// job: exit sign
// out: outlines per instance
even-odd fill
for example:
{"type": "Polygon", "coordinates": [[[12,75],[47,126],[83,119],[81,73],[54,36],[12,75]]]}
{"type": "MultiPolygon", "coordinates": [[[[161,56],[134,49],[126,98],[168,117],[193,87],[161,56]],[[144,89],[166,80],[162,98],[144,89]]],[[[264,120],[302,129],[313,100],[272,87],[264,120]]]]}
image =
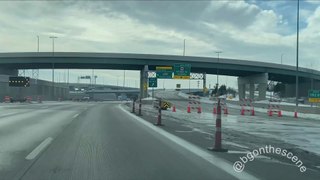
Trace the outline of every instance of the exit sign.
{"type": "Polygon", "coordinates": [[[149,87],[157,87],[157,78],[149,78],[149,87]]]}
{"type": "Polygon", "coordinates": [[[320,101],[320,90],[309,90],[308,97],[309,102],[314,103],[319,103],[320,101]]]}

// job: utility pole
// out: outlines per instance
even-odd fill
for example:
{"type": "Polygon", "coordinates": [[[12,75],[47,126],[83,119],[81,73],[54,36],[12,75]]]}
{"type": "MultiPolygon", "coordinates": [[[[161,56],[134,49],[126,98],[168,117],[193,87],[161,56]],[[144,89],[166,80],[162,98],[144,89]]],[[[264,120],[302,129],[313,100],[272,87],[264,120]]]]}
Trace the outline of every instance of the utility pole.
{"type": "MultiPolygon", "coordinates": [[[[54,84],[55,84],[54,81],[54,70],[55,66],[54,68],[54,62],[52,62],[52,101],[54,98],[54,94],[55,96],[54,89],[55,91],[54,84]]],[[[58,37],[52,36],[48,37],[52,39],[52,56],[54,56],[54,39],[58,37]]]]}
{"type": "Polygon", "coordinates": [[[183,50],[183,56],[185,56],[185,45],[186,39],[184,39],[183,50]]]}
{"type": "Polygon", "coordinates": [[[125,79],[126,73],[124,69],[123,74],[123,91],[125,88],[125,79]]]}
{"type": "MultiPolygon", "coordinates": [[[[217,65],[217,86],[219,90],[219,70],[217,65]]],[[[216,53],[218,56],[218,65],[219,63],[219,59],[220,55],[219,57],[220,53],[222,53],[222,51],[216,51],[216,53]]],[[[218,95],[218,90],[217,93],[218,95]]]]}
{"type": "Polygon", "coordinates": [[[296,46],[296,104],[294,116],[295,117],[297,118],[298,106],[298,98],[299,94],[298,90],[299,90],[298,86],[299,80],[298,74],[299,62],[299,7],[300,3],[299,2],[301,1],[297,0],[297,33],[296,37],[297,35],[296,46]]]}

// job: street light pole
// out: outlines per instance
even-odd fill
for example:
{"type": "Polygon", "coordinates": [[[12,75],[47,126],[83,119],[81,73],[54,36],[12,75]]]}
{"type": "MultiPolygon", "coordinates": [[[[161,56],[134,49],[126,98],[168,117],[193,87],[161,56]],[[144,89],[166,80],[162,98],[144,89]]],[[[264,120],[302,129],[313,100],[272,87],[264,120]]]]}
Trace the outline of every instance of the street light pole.
{"type": "Polygon", "coordinates": [[[299,4],[300,6],[299,0],[297,2],[297,32],[296,49],[296,105],[295,112],[294,116],[297,117],[298,105],[298,98],[299,94],[298,90],[299,90],[298,86],[299,80],[298,74],[299,62],[299,4]]]}
{"type": "MultiPolygon", "coordinates": [[[[217,88],[219,84],[219,70],[217,66],[217,88]]],[[[218,56],[218,64],[219,62],[219,54],[223,52],[221,51],[217,51],[215,52],[218,56]]]]}
{"type": "MultiPolygon", "coordinates": [[[[54,74],[54,70],[55,66],[54,68],[54,63],[52,63],[52,97],[54,100],[54,94],[55,96],[54,89],[54,77],[55,79],[54,74]]],[[[52,39],[52,56],[54,56],[54,39],[58,37],[52,36],[48,37],[52,39]]]]}
{"type": "Polygon", "coordinates": [[[52,40],[52,54],[54,57],[54,39],[58,37],[55,36],[50,36],[49,38],[53,39],[52,40]]]}
{"type": "Polygon", "coordinates": [[[37,52],[39,52],[39,35],[37,35],[37,52]]]}
{"type": "Polygon", "coordinates": [[[184,43],[183,46],[184,44],[183,49],[183,56],[185,56],[185,45],[186,39],[184,39],[184,43]]]}
{"type": "Polygon", "coordinates": [[[125,69],[123,72],[123,91],[125,88],[125,77],[126,73],[125,75],[125,69]]]}

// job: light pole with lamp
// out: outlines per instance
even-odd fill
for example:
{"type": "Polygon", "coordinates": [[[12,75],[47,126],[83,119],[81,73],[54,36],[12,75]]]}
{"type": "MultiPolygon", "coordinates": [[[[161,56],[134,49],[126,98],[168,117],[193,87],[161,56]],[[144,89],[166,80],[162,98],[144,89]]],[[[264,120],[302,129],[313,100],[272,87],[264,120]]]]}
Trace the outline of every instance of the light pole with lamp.
{"type": "Polygon", "coordinates": [[[298,90],[299,90],[298,86],[299,80],[298,74],[299,62],[299,7],[300,3],[299,2],[301,1],[297,0],[297,33],[296,38],[297,36],[296,43],[296,105],[294,115],[295,119],[296,118],[298,117],[297,113],[298,109],[298,98],[299,94],[298,90]]]}
{"type": "MultiPolygon", "coordinates": [[[[52,99],[54,99],[54,94],[55,96],[54,89],[55,89],[54,86],[54,70],[55,66],[54,68],[54,63],[52,63],[52,99]]],[[[58,37],[55,36],[50,36],[49,38],[53,39],[52,40],[52,56],[54,56],[54,39],[58,37]]]]}
{"type": "MultiPolygon", "coordinates": [[[[218,96],[219,82],[219,70],[217,65],[217,85],[216,83],[217,88],[217,92],[216,92],[218,96]]],[[[220,53],[222,53],[222,51],[217,51],[214,53],[216,53],[218,57],[217,61],[218,59],[218,65],[219,63],[219,59],[220,55],[219,57],[220,53]]]]}

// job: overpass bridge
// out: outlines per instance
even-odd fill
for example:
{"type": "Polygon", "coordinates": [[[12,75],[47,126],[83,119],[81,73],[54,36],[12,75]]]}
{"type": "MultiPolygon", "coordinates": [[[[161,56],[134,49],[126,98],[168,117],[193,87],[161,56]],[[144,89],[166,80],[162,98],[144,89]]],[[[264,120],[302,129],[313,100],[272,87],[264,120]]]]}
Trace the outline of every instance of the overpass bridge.
{"type": "MultiPolygon", "coordinates": [[[[254,85],[258,83],[259,93],[259,99],[264,99],[268,80],[283,82],[289,86],[294,86],[295,80],[296,70],[294,66],[271,63],[233,59],[204,57],[184,56],[163,55],[141,54],[111,53],[95,53],[73,52],[39,52],[27,52],[23,53],[0,53],[0,74],[4,74],[17,75],[17,70],[20,69],[102,69],[135,70],[139,70],[141,79],[140,90],[141,88],[140,97],[147,97],[147,89],[143,88],[147,81],[148,75],[148,71],[154,71],[157,66],[172,65],[176,63],[180,63],[191,64],[192,72],[197,73],[215,74],[219,71],[219,75],[238,76],[238,86],[240,98],[245,96],[246,85],[250,84],[250,96],[253,97],[254,93],[254,85]]],[[[300,95],[305,95],[308,88],[320,88],[320,71],[304,68],[299,68],[298,74],[301,84],[300,88],[306,88],[300,91],[300,95]]],[[[290,92],[294,94],[294,88],[290,88],[290,92]]]]}

